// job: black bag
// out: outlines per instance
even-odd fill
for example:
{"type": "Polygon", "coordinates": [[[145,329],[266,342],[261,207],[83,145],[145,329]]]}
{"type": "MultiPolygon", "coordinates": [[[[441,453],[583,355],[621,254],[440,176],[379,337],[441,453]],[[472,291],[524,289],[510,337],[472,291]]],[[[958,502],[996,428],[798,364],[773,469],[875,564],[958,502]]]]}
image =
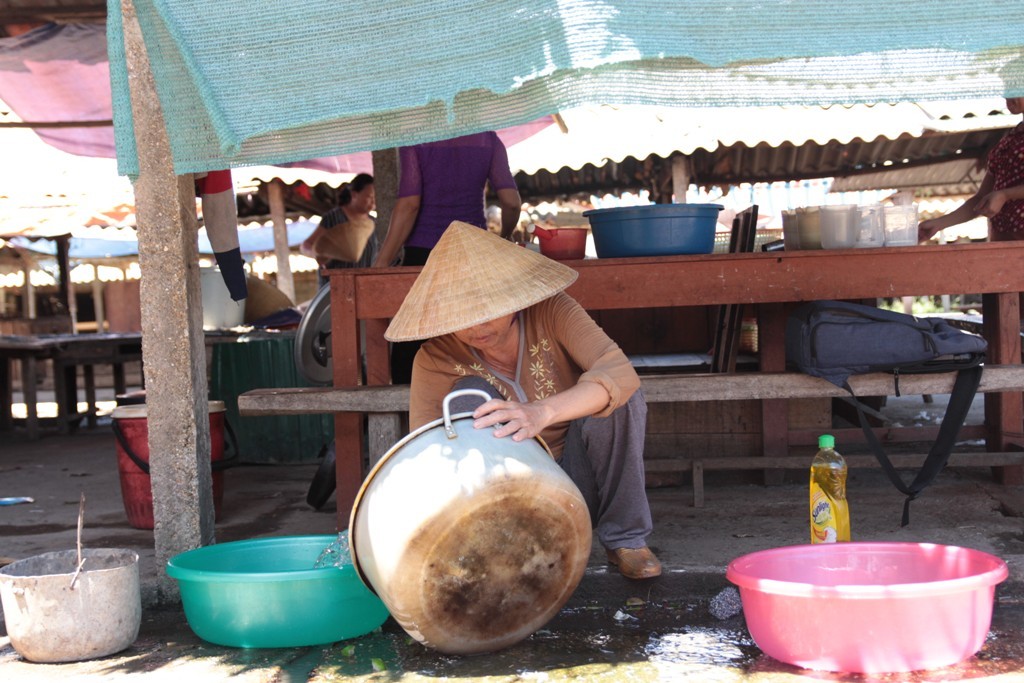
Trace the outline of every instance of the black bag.
{"type": "Polygon", "coordinates": [[[863,431],[882,467],[898,490],[906,495],[902,523],[905,527],[909,521],[909,505],[934,479],[947,462],[958,432],[963,424],[980,382],[987,344],[983,338],[957,329],[941,318],[922,318],[857,304],[834,301],[820,301],[807,304],[794,311],[786,322],[786,354],[788,363],[802,372],[825,379],[851,393],[850,403],[857,409],[863,431]],[[874,372],[892,372],[894,380],[894,395],[899,396],[899,374],[943,372],[958,371],[938,436],[921,468],[909,485],[904,482],[884,452],[848,382],[850,375],[874,372]]]}

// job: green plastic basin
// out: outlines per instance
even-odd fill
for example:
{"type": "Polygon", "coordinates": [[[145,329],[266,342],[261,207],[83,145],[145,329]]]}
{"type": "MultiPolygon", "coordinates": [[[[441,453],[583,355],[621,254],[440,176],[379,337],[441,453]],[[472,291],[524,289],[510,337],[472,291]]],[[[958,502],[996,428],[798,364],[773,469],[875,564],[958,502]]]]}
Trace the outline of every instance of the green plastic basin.
{"type": "Polygon", "coordinates": [[[382,601],[361,583],[351,563],[340,567],[312,568],[320,554],[336,538],[331,535],[277,537],[214,544],[180,554],[168,560],[166,572],[178,582],[187,623],[201,639],[220,645],[250,648],[298,647],[331,643],[365,634],[380,626],[389,615],[382,601]]]}

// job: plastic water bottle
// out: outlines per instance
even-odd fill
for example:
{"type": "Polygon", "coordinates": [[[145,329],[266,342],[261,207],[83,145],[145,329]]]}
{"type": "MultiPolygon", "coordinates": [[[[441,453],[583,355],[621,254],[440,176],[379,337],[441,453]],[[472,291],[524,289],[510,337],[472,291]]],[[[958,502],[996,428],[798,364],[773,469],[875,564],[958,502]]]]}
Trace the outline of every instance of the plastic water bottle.
{"type": "Polygon", "coordinates": [[[812,462],[810,473],[810,527],[812,544],[842,542],[850,541],[850,531],[849,510],[846,495],[847,465],[844,459],[834,448],[834,437],[828,434],[819,436],[819,449],[812,462]]]}

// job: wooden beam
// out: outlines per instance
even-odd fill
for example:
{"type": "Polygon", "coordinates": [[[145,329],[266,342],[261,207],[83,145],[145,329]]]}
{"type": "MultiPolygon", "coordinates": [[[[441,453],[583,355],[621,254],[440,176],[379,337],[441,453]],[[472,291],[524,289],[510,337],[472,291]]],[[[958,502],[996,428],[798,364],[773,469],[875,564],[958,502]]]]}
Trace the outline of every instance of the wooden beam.
{"type": "MultiPolygon", "coordinates": [[[[703,373],[641,377],[641,383],[647,403],[842,397],[849,395],[846,391],[822,379],[795,372],[766,372],[725,374],[703,373]]],[[[383,413],[408,410],[409,390],[408,385],[381,385],[375,386],[280,388],[255,389],[239,395],[238,404],[240,412],[245,415],[264,415],[342,412],[383,413]]],[[[983,374],[979,393],[1004,392],[1020,392],[1024,387],[1024,365],[989,366],[983,374]]],[[[933,394],[950,394],[955,378],[955,372],[917,375],[900,375],[901,393],[908,395],[933,394]]],[[[893,396],[893,376],[884,372],[853,376],[849,382],[859,396],[893,396]]]]}
{"type": "MultiPolygon", "coordinates": [[[[642,378],[647,402],[718,400],[783,399],[806,398],[844,397],[849,395],[846,391],[824,380],[799,373],[784,372],[766,373],[699,374],[642,378]]],[[[908,395],[933,394],[950,394],[955,378],[955,373],[900,375],[900,393],[908,395]]],[[[1024,385],[1024,366],[991,366],[983,374],[979,392],[985,393],[1021,390],[1024,385]]],[[[889,396],[894,394],[893,375],[886,373],[872,373],[850,377],[850,384],[857,396],[889,396]]]]}
{"type": "Polygon", "coordinates": [[[275,177],[268,185],[268,197],[273,225],[274,247],[277,264],[277,287],[283,293],[294,303],[296,303],[294,281],[289,259],[290,249],[288,245],[287,228],[285,217],[284,192],[283,181],[275,177]]]}
{"type": "Polygon", "coordinates": [[[406,385],[384,385],[380,386],[360,386],[343,389],[334,389],[330,387],[278,388],[256,389],[245,392],[238,397],[238,406],[240,414],[247,416],[345,412],[385,413],[408,410],[410,388],[406,385]]]}
{"type": "Polygon", "coordinates": [[[674,201],[678,203],[685,203],[686,195],[690,182],[692,174],[691,165],[689,158],[683,154],[672,155],[672,177],[674,201]]]}
{"type": "Polygon", "coordinates": [[[72,317],[73,322],[75,317],[74,312],[75,306],[72,300],[70,277],[69,248],[70,236],[64,235],[54,239],[56,246],[56,258],[58,266],[58,298],[72,317]]]}
{"type": "MultiPolygon", "coordinates": [[[[706,471],[756,470],[766,468],[790,469],[799,470],[809,469],[811,457],[797,456],[765,457],[761,456],[749,457],[736,456],[710,459],[669,458],[645,460],[645,471],[651,473],[688,472],[698,464],[706,471]]],[[[946,467],[1010,466],[1024,464],[1024,452],[955,452],[950,454],[946,467]]],[[[899,469],[920,467],[928,455],[923,453],[914,454],[887,454],[893,466],[899,469]]],[[[876,469],[882,467],[874,455],[843,455],[848,467],[876,469]]]]}

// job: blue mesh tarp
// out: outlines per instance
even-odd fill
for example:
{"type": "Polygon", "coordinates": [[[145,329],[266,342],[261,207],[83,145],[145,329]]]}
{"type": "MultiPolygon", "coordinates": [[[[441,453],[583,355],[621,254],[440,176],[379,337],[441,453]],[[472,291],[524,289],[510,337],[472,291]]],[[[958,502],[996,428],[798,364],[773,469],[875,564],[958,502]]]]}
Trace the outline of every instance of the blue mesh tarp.
{"type": "MultiPolygon", "coordinates": [[[[343,4],[284,0],[221,0],[199,4],[190,0],[134,0],[168,130],[176,173],[195,172],[256,163],[278,163],[420,142],[517,124],[562,109],[589,103],[705,106],[885,102],[1024,94],[1024,1],[1006,0],[966,3],[961,0],[730,0],[448,0],[351,0],[343,4]]],[[[138,170],[131,114],[119,0],[110,0],[107,35],[120,172],[134,175],[138,170]]]]}

